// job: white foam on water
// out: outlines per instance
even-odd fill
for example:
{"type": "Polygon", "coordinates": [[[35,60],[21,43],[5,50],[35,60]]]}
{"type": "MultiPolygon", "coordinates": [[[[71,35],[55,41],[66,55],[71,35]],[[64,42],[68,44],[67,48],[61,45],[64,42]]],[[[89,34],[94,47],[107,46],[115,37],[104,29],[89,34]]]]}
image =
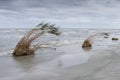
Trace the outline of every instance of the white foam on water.
{"type": "Polygon", "coordinates": [[[53,41],[49,43],[55,45],[57,46],[64,45],[66,45],[78,43],[81,41],[79,40],[61,40],[59,41],[53,41]]]}
{"type": "Polygon", "coordinates": [[[8,50],[0,52],[0,56],[5,56],[10,54],[14,51],[13,50],[9,50],[7,51],[8,50]]]}

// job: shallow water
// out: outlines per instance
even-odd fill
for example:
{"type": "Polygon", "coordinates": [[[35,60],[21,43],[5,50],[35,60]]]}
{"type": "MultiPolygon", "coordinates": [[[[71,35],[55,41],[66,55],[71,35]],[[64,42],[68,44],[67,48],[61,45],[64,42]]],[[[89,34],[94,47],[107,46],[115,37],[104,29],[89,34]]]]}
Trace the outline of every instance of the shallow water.
{"type": "Polygon", "coordinates": [[[37,50],[35,55],[19,57],[13,57],[11,54],[15,46],[19,40],[24,34],[26,31],[26,29],[10,29],[12,30],[6,29],[1,29],[0,32],[0,80],[50,80],[119,80],[120,78],[120,67],[119,69],[120,63],[119,64],[120,51],[119,49],[120,45],[120,41],[112,41],[111,38],[114,37],[118,37],[119,39],[120,34],[120,30],[106,30],[86,29],[62,29],[62,34],[58,37],[50,37],[51,42],[54,46],[51,47],[53,48],[44,48],[37,50]],[[90,49],[82,49],[81,47],[83,40],[87,38],[89,35],[94,34],[102,33],[103,32],[107,32],[111,35],[107,38],[103,38],[105,37],[102,35],[98,35],[94,37],[93,43],[93,47],[90,49]]]}

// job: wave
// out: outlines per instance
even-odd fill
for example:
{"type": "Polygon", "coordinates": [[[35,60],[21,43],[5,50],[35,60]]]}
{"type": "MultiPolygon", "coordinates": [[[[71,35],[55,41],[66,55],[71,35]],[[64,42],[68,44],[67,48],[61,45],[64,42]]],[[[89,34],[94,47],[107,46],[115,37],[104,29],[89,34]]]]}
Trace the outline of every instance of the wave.
{"type": "MultiPolygon", "coordinates": [[[[50,44],[44,45],[44,44],[40,47],[46,47],[59,46],[72,44],[79,43],[81,41],[79,40],[62,40],[60,41],[52,41],[48,43],[50,44]]],[[[10,50],[1,51],[0,54],[0,56],[3,56],[8,55],[12,53],[14,49],[10,49],[10,50]]]]}
{"type": "MultiPolygon", "coordinates": [[[[103,46],[112,45],[120,43],[120,41],[114,42],[113,43],[111,39],[112,37],[116,37],[120,38],[118,36],[120,35],[119,30],[107,30],[109,31],[103,30],[90,30],[86,29],[88,30],[84,29],[80,30],[74,29],[76,30],[63,30],[62,34],[54,39],[53,35],[51,38],[49,35],[45,35],[39,39],[41,43],[42,44],[47,43],[45,42],[49,42],[49,45],[42,45],[44,47],[56,47],[66,45],[73,44],[77,44],[77,43],[81,45],[84,40],[90,35],[94,33],[96,33],[109,32],[110,34],[109,38],[105,39],[105,37],[104,39],[102,35],[101,37],[98,36],[94,38],[93,43],[95,47],[98,46],[98,47],[103,46]]],[[[0,30],[0,39],[1,45],[0,43],[1,50],[3,49],[2,48],[8,49],[8,47],[11,48],[9,47],[13,48],[15,45],[24,34],[25,31],[26,33],[27,29],[15,29],[11,30],[13,29],[9,30],[9,29],[7,30],[0,30]]],[[[6,51],[2,51],[0,52],[0,56],[2,56],[6,55],[11,54],[13,50],[4,50],[6,51]]]]}
{"type": "Polygon", "coordinates": [[[13,51],[13,48],[12,50],[8,50],[0,52],[0,56],[2,56],[11,55],[13,51]]]}
{"type": "MultiPolygon", "coordinates": [[[[83,41],[82,39],[74,39],[68,40],[70,39],[66,39],[64,40],[60,40],[50,41],[49,44],[45,45],[47,44],[44,44],[40,47],[43,47],[42,49],[44,49],[44,47],[49,47],[53,48],[51,47],[57,47],[66,45],[75,44],[80,44],[81,45],[83,41]]],[[[96,39],[98,40],[94,41],[93,45],[96,47],[101,47],[99,46],[106,47],[110,45],[115,45],[119,43],[120,42],[116,42],[114,43],[113,41],[113,44],[111,40],[106,40],[102,38],[99,39],[96,39]]],[[[11,49],[9,50],[2,51],[0,52],[0,56],[2,56],[9,55],[10,53],[10,56],[13,51],[13,49],[11,49]]]]}
{"type": "Polygon", "coordinates": [[[79,40],[62,40],[60,41],[54,41],[50,42],[50,44],[58,46],[71,44],[79,43],[81,41],[79,40]]]}

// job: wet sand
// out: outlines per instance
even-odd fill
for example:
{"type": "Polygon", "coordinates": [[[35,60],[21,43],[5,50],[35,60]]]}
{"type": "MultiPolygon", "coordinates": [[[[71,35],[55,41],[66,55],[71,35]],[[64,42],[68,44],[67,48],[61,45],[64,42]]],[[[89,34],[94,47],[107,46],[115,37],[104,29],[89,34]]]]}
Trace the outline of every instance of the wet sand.
{"type": "Polygon", "coordinates": [[[119,48],[120,46],[118,45],[109,46],[108,48],[103,48],[93,47],[92,49],[88,50],[83,50],[80,45],[76,44],[70,44],[72,45],[67,45],[60,47],[59,47],[55,50],[48,49],[44,50],[37,51],[35,55],[21,57],[17,57],[15,58],[9,55],[9,56],[0,57],[0,65],[1,63],[0,70],[0,80],[40,80],[119,80],[120,78],[120,62],[119,64],[120,58],[120,50],[119,48]],[[42,54],[47,54],[45,55],[42,54]]]}

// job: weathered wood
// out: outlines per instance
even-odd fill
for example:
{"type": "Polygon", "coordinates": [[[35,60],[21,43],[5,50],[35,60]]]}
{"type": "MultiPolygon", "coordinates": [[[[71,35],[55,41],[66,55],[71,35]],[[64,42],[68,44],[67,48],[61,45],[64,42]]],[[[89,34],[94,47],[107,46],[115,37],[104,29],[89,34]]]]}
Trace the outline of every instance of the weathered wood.
{"type": "Polygon", "coordinates": [[[41,36],[46,33],[50,33],[53,34],[58,35],[59,31],[57,30],[59,29],[54,27],[55,25],[46,24],[46,23],[42,25],[43,29],[41,31],[41,28],[35,28],[27,32],[23,37],[18,43],[15,48],[13,52],[13,56],[21,56],[35,54],[35,50],[39,48],[40,48],[41,44],[37,44],[37,45],[31,48],[30,49],[31,44],[33,41],[41,36]],[[45,28],[46,27],[48,28],[45,28]]]}
{"type": "Polygon", "coordinates": [[[85,48],[92,47],[92,45],[89,40],[85,40],[82,45],[82,48],[85,48]]]}

